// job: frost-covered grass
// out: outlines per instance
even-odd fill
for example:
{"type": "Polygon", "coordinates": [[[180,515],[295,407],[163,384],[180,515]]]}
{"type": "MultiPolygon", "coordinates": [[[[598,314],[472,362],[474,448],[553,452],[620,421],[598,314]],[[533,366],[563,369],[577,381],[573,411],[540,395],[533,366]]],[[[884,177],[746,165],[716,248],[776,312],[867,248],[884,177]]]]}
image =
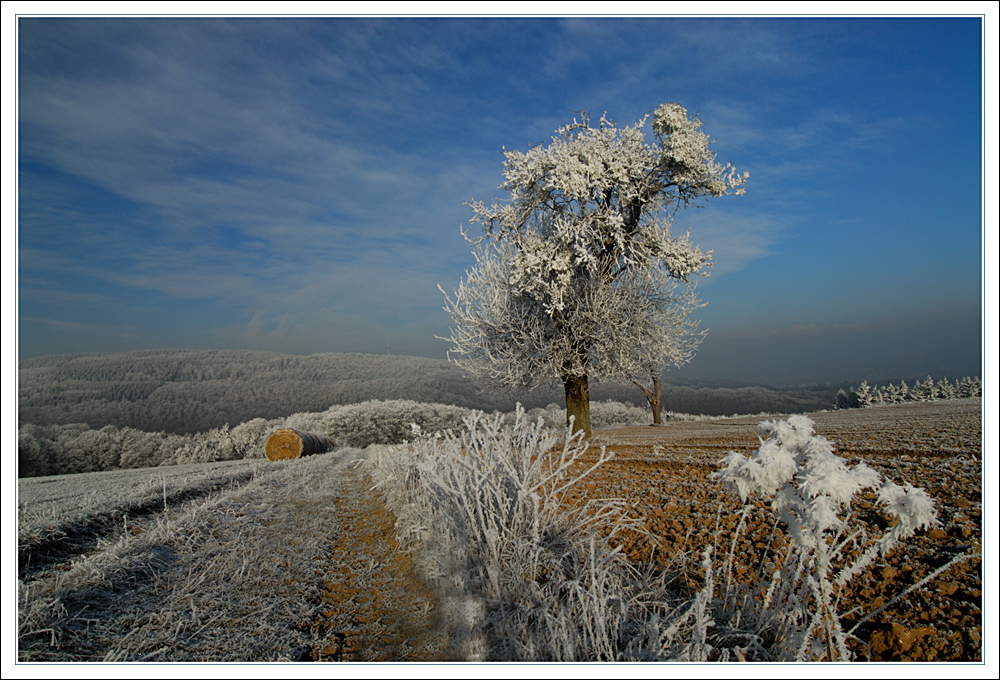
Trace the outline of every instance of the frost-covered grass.
{"type": "Polygon", "coordinates": [[[127,529],[130,521],[134,527],[146,517],[212,493],[236,487],[254,478],[266,463],[262,461],[227,461],[208,464],[164,467],[155,471],[118,470],[98,475],[82,474],[32,478],[20,481],[18,488],[18,534],[19,570],[22,574],[43,567],[49,558],[85,550],[110,533],[127,529]]]}
{"type": "MultiPolygon", "coordinates": [[[[296,661],[310,652],[315,641],[307,623],[319,615],[324,571],[335,567],[329,563],[331,533],[339,532],[334,503],[339,494],[360,492],[343,488],[344,470],[362,452],[347,450],[289,462],[238,465],[257,468],[251,476],[219,488],[212,481],[220,474],[203,476],[204,492],[185,499],[171,498],[148,516],[129,516],[101,535],[85,551],[64,553],[54,568],[26,573],[18,580],[18,660],[25,661],[296,661]]],[[[119,496],[95,490],[101,505],[119,496]]],[[[192,476],[188,488],[199,486],[192,476]]]]}
{"type": "Polygon", "coordinates": [[[731,451],[717,479],[740,493],[746,505],[736,536],[718,535],[719,554],[675,555],[658,575],[640,569],[625,558],[614,540],[621,529],[641,530],[627,518],[625,501],[599,498],[580,506],[569,500],[588,475],[614,455],[608,451],[586,456],[587,444],[577,437],[545,428],[544,418],[531,423],[519,409],[511,422],[475,413],[467,418],[464,434],[421,438],[411,445],[380,450],[371,456],[372,475],[396,512],[401,540],[417,550],[424,573],[447,595],[448,611],[464,659],[554,661],[595,660],[766,661],[839,661],[853,658],[846,643],[852,631],[842,629],[838,597],[847,582],[916,531],[936,524],[933,502],[922,490],[884,480],[864,464],[848,467],[823,437],[812,436],[812,422],[803,416],[762,424],[762,445],[749,459],[731,451]],[[764,521],[782,535],[782,551],[766,555],[753,579],[736,580],[732,547],[748,523],[764,521]],[[883,526],[859,522],[855,503],[869,492],[887,520],[883,526]],[[671,570],[691,563],[701,565],[695,574],[671,570]],[[693,577],[702,585],[695,590],[684,585],[693,577]],[[754,509],[758,500],[769,501],[771,508],[754,509]]]}

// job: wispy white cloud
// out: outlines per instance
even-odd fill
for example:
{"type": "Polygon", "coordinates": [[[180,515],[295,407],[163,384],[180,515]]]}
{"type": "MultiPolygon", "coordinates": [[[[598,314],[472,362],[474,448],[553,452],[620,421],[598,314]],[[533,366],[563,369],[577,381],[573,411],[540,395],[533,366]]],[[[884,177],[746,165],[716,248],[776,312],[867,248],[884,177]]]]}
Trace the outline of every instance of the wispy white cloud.
{"type": "MultiPolygon", "coordinates": [[[[406,280],[423,269],[442,272],[441,252],[454,252],[460,244],[457,226],[468,215],[460,203],[473,195],[469,164],[453,152],[434,159],[414,154],[407,139],[398,144],[400,132],[418,137],[426,132],[412,110],[433,94],[414,72],[422,66],[441,68],[447,54],[433,43],[416,44],[399,52],[383,50],[383,42],[393,39],[361,21],[317,38],[315,24],[277,23],[277,33],[309,42],[307,64],[253,53],[251,37],[234,29],[234,24],[153,22],[142,27],[152,38],[110,49],[117,70],[89,77],[40,76],[29,81],[22,95],[21,116],[26,126],[25,154],[148,210],[140,224],[102,225],[79,213],[76,222],[90,220],[91,228],[68,234],[75,249],[49,257],[33,257],[31,244],[22,248],[22,266],[41,272],[67,271],[135,289],[151,289],[181,300],[216,296],[247,308],[307,307],[316,302],[318,287],[330,286],[321,300],[330,305],[357,286],[343,284],[363,279],[378,293],[368,302],[381,307],[412,302],[413,295],[389,295],[380,281],[406,280]],[[201,40],[207,27],[218,42],[201,40]],[[340,281],[329,279],[328,269],[338,269],[340,281]],[[321,44],[325,37],[335,38],[332,48],[321,44]]],[[[263,49],[280,38],[268,34],[263,49]]],[[[424,286],[436,296],[435,280],[424,286]]]]}
{"type": "MultiPolygon", "coordinates": [[[[677,216],[675,233],[690,232],[691,239],[703,249],[713,251],[713,263],[707,283],[748,267],[755,261],[768,255],[771,251],[771,246],[781,237],[783,227],[778,220],[761,214],[741,215],[737,205],[725,212],[712,205],[712,209],[701,211],[688,211],[677,216]]],[[[739,197],[725,200],[740,201],[739,197]]]]}

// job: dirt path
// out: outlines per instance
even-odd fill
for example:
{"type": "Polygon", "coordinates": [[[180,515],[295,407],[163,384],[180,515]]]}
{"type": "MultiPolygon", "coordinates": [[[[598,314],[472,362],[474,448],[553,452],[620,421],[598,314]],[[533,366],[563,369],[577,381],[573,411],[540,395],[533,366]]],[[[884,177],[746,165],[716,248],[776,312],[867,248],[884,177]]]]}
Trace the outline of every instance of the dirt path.
{"type": "Polygon", "coordinates": [[[395,539],[395,520],[386,510],[377,492],[370,490],[371,482],[357,465],[350,465],[340,481],[343,492],[335,500],[337,528],[330,536],[333,569],[325,575],[322,616],[311,625],[318,640],[313,646],[312,659],[316,661],[433,661],[443,659],[446,641],[442,626],[437,625],[432,597],[416,576],[411,556],[400,551],[395,539]]]}

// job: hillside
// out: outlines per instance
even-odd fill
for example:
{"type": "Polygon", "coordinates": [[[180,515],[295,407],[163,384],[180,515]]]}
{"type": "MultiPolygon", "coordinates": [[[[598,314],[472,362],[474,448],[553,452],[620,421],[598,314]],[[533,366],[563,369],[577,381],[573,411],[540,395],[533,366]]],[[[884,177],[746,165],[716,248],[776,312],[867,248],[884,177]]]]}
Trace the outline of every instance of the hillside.
{"type": "MultiPolygon", "coordinates": [[[[483,388],[456,365],[443,360],[403,356],[333,353],[306,356],[241,350],[159,350],[149,351],[55,355],[20,360],[18,375],[18,425],[84,423],[96,428],[108,425],[182,434],[242,423],[259,417],[277,418],[300,412],[319,412],[332,406],[372,400],[404,399],[495,411],[511,412],[518,401],[528,409],[563,402],[561,390],[554,383],[551,388],[516,392],[483,388]]],[[[826,408],[833,403],[837,388],[825,387],[779,390],[756,386],[710,387],[665,384],[662,392],[663,411],[710,415],[725,415],[767,412],[797,412],[826,408]]],[[[646,406],[636,386],[607,383],[594,386],[591,399],[620,401],[646,406]]]]}
{"type": "Polygon", "coordinates": [[[199,432],[228,423],[237,424],[258,417],[276,418],[299,412],[323,411],[333,405],[376,399],[403,399],[493,410],[511,408],[516,401],[495,393],[485,393],[457,367],[445,361],[412,357],[328,353],[305,356],[236,350],[206,351],[162,350],[104,354],[76,354],[41,357],[19,361],[19,423],[39,424],[85,422],[96,428],[107,424],[178,433],[199,432]]]}

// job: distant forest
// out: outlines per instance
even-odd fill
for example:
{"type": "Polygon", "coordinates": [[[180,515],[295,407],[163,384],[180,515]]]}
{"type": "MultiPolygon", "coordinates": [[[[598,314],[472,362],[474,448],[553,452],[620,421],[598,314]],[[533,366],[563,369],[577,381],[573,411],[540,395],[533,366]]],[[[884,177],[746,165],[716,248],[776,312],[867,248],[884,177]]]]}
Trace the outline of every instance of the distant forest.
{"type": "MultiPolygon", "coordinates": [[[[305,356],[242,350],[159,350],[130,352],[53,355],[20,360],[18,375],[18,425],[86,423],[94,429],[109,425],[185,435],[259,419],[281,418],[295,413],[324,411],[333,406],[376,400],[404,400],[510,413],[519,401],[527,410],[564,402],[560,386],[523,392],[485,389],[457,366],[443,360],[403,356],[332,353],[305,356]]],[[[721,415],[807,412],[833,407],[840,384],[778,389],[758,386],[709,386],[664,382],[661,402],[663,411],[699,415],[721,415]]],[[[609,400],[647,407],[642,391],[631,384],[602,383],[591,388],[592,401],[609,400]]]]}

